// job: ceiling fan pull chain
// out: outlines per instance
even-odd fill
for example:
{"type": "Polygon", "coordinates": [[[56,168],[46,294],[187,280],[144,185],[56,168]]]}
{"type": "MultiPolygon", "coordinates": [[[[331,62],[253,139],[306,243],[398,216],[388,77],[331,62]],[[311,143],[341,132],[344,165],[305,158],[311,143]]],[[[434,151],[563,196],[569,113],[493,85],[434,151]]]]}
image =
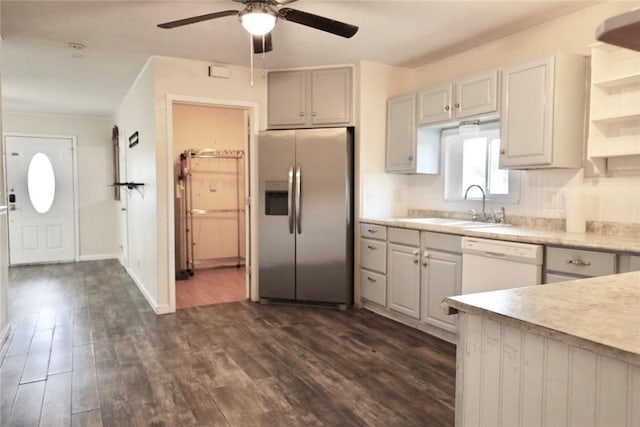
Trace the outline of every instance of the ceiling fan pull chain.
{"type": "Polygon", "coordinates": [[[250,46],[250,69],[251,67],[250,73],[251,75],[250,80],[250,84],[252,88],[254,85],[254,74],[253,45],[253,39],[251,34],[249,34],[250,46]]]}

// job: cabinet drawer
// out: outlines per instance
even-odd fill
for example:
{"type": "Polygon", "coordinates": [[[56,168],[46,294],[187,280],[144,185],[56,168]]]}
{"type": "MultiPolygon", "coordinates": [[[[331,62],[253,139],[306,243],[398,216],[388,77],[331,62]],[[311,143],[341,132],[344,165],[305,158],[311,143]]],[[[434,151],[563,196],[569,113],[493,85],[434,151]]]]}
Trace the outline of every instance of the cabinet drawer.
{"type": "Polygon", "coordinates": [[[386,276],[362,269],[360,271],[360,280],[361,298],[365,299],[384,306],[386,305],[386,276]]]}
{"type": "Polygon", "coordinates": [[[421,233],[421,248],[430,248],[455,253],[461,253],[461,236],[441,233],[425,231],[421,233]]]}
{"type": "Polygon", "coordinates": [[[546,266],[546,271],[551,271],[568,273],[583,276],[592,277],[612,274],[616,274],[616,254],[610,253],[581,250],[567,248],[547,247],[546,266]]]}
{"type": "Polygon", "coordinates": [[[365,223],[361,223],[360,226],[361,233],[361,237],[372,239],[382,240],[386,240],[387,234],[387,230],[386,226],[370,224],[365,223]]]}
{"type": "Polygon", "coordinates": [[[379,272],[385,274],[386,272],[386,244],[387,243],[369,239],[360,239],[360,266],[363,268],[379,272]]]}
{"type": "Polygon", "coordinates": [[[560,274],[551,273],[547,273],[546,276],[545,280],[545,284],[549,284],[553,283],[564,282],[568,281],[577,280],[578,278],[573,276],[560,274]]]}
{"type": "Polygon", "coordinates": [[[406,245],[411,246],[419,247],[420,243],[420,232],[417,230],[413,230],[400,228],[396,228],[390,227],[388,230],[388,238],[389,242],[397,243],[406,245]]]}

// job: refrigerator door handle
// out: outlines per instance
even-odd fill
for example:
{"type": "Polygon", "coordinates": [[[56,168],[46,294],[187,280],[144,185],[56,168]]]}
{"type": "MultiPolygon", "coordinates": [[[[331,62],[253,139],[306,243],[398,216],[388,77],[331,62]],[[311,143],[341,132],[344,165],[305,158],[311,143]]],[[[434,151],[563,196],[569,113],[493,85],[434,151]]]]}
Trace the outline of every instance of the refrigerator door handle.
{"type": "Polygon", "coordinates": [[[293,187],[294,171],[294,167],[292,163],[289,167],[288,178],[288,213],[289,231],[290,235],[294,233],[294,223],[293,200],[293,187]]]}
{"type": "Polygon", "coordinates": [[[296,182],[295,207],[297,233],[301,235],[301,169],[299,163],[296,166],[296,174],[295,178],[296,182]]]}

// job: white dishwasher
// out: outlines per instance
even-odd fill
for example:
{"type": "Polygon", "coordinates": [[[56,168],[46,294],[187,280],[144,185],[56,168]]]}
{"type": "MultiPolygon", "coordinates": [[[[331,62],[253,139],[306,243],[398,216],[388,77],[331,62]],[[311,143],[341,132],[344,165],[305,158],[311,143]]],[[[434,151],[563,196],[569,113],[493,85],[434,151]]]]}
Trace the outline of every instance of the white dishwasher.
{"type": "Polygon", "coordinates": [[[541,284],[543,251],[543,246],[538,245],[468,237],[463,237],[461,245],[463,255],[462,270],[462,290],[463,294],[537,285],[541,284]]]}

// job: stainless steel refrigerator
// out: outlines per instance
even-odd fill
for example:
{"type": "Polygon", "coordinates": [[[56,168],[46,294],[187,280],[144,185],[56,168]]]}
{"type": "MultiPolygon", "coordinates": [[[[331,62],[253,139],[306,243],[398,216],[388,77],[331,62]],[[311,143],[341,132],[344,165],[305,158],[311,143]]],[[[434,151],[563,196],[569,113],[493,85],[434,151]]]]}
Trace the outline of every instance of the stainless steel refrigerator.
{"type": "Polygon", "coordinates": [[[259,294],[261,299],[279,299],[312,302],[335,303],[343,308],[353,302],[353,128],[323,128],[318,129],[278,130],[261,132],[258,139],[259,209],[258,235],[259,255],[259,294]]]}

